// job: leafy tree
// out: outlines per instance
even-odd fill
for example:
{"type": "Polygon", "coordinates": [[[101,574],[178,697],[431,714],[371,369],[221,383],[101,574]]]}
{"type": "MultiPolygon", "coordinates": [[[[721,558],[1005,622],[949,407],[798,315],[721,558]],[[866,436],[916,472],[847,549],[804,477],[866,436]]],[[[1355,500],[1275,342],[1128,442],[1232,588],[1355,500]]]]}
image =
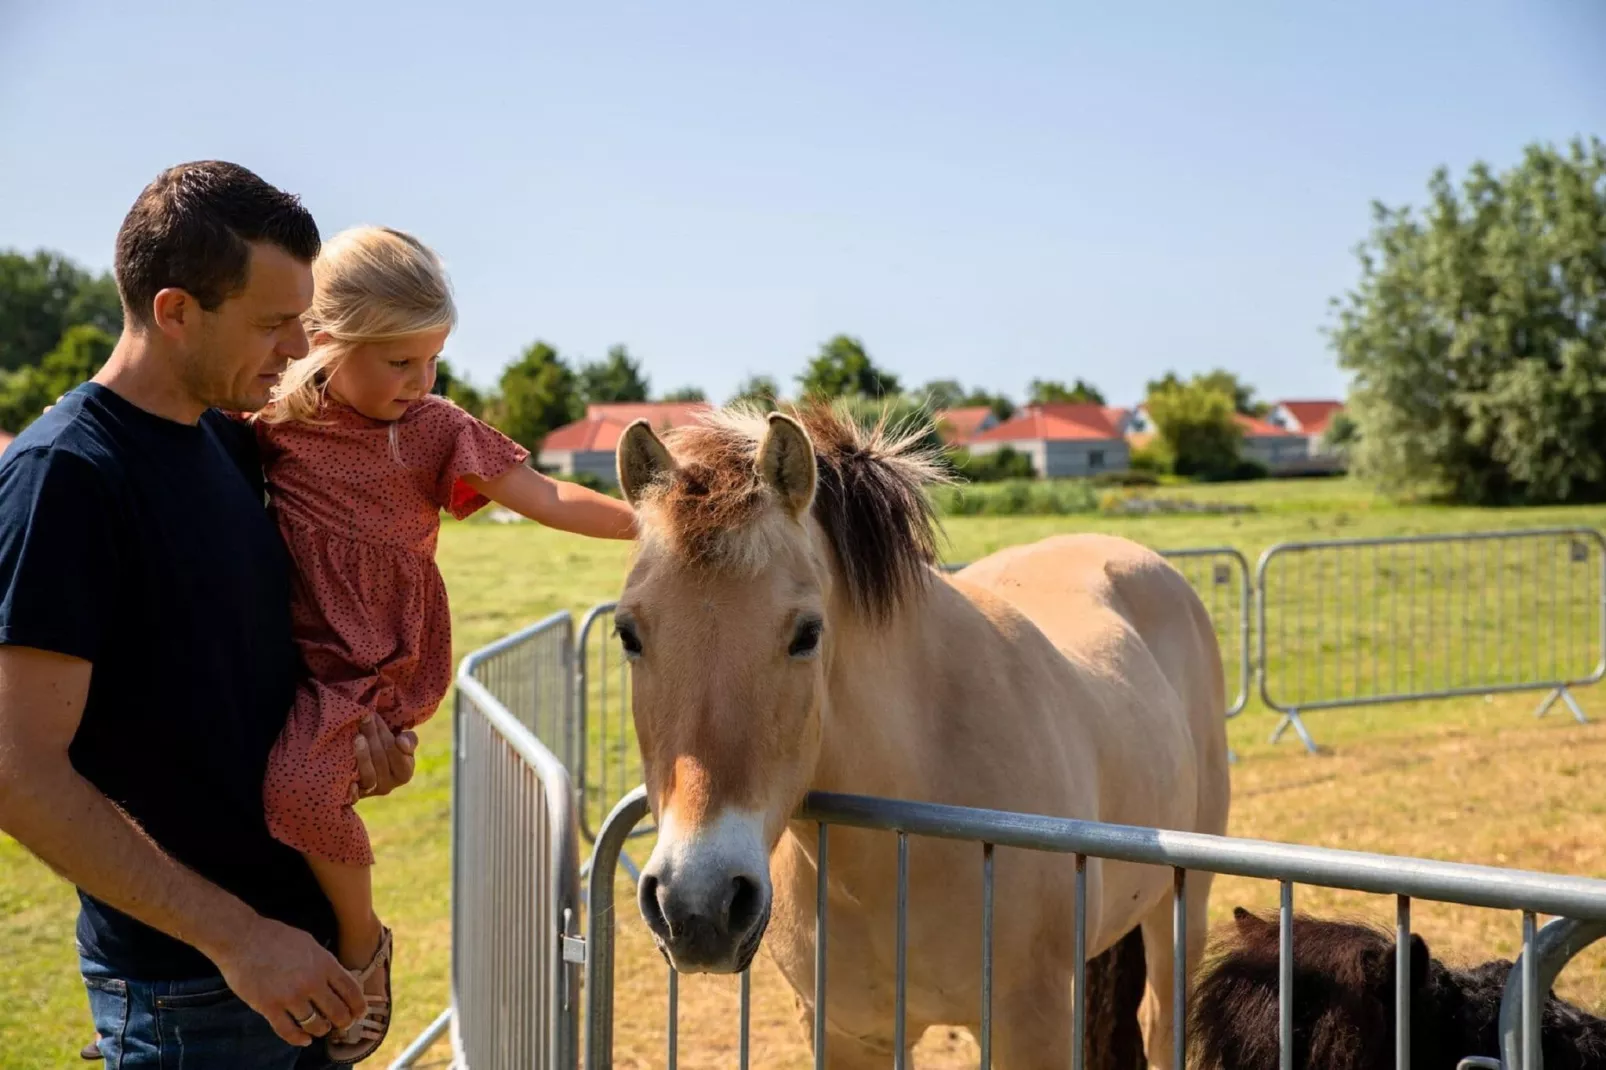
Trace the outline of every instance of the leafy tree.
{"type": "Polygon", "coordinates": [[[69,328],[78,324],[88,324],[115,338],[122,329],[122,311],[114,280],[109,274],[93,275],[62,255],[41,250],[29,257],[17,251],[0,251],[0,371],[37,364],[58,345],[69,328]]]}
{"type": "Polygon", "coordinates": [[[779,407],[780,391],[778,383],[771,377],[760,375],[754,375],[745,380],[730,399],[730,404],[747,403],[756,406],[766,412],[774,411],[779,407]]]}
{"type": "Polygon", "coordinates": [[[1457,190],[1443,167],[1428,182],[1429,201],[1421,211],[1373,204],[1373,229],[1358,251],[1362,274],[1356,288],[1335,303],[1338,319],[1330,334],[1340,365],[1354,377],[1347,411],[1355,421],[1354,469],[1386,489],[1424,488],[1473,504],[1556,502],[1606,497],[1606,143],[1574,139],[1566,151],[1531,144],[1520,163],[1498,176],[1482,161],[1473,165],[1457,190]]]}
{"type": "Polygon", "coordinates": [[[1346,411],[1340,410],[1335,414],[1321,437],[1322,446],[1327,451],[1341,458],[1350,458],[1358,439],[1358,426],[1353,419],[1346,411]]]}
{"type": "Polygon", "coordinates": [[[1016,450],[1008,446],[1004,446],[995,451],[975,455],[962,447],[950,453],[950,463],[957,474],[968,482],[978,483],[1035,478],[1036,472],[1030,454],[1016,450]]]}
{"type": "Polygon", "coordinates": [[[538,451],[543,438],[554,429],[580,418],[584,411],[575,374],[554,348],[544,342],[536,341],[506,367],[499,380],[500,397],[492,415],[492,422],[504,433],[533,451],[538,451]]]}
{"type": "Polygon", "coordinates": [[[1166,457],[1177,475],[1219,478],[1234,471],[1238,466],[1241,431],[1234,419],[1233,396],[1201,378],[1187,384],[1171,385],[1163,382],[1150,392],[1147,399],[1148,412],[1156,426],[1160,443],[1159,455],[1166,457]]]}
{"type": "Polygon", "coordinates": [[[437,363],[434,393],[449,398],[464,410],[477,417],[483,418],[487,407],[485,396],[465,378],[458,374],[445,358],[440,358],[437,363]]]}
{"type": "Polygon", "coordinates": [[[1095,387],[1078,378],[1073,387],[1067,388],[1062,382],[1033,379],[1029,385],[1028,392],[1030,402],[1034,404],[1065,403],[1089,403],[1101,405],[1107,404],[1104,395],[1095,387]]]}
{"type": "Polygon", "coordinates": [[[837,335],[823,345],[798,380],[804,397],[821,398],[856,397],[882,398],[900,393],[898,378],[875,366],[859,340],[846,335],[837,335]]]}
{"type": "Polygon", "coordinates": [[[1013,402],[1008,396],[1001,394],[991,394],[985,391],[977,390],[969,394],[964,400],[964,406],[985,406],[991,409],[996,418],[1001,421],[1009,419],[1017,410],[1013,402]]]}
{"type": "Polygon", "coordinates": [[[56,348],[46,354],[38,364],[0,373],[0,428],[13,432],[20,431],[34,420],[60,396],[93,376],[106,362],[116,343],[116,338],[100,328],[90,324],[80,324],[67,329],[56,348]]]}
{"type": "Polygon", "coordinates": [[[646,402],[649,396],[649,381],[642,375],[640,362],[632,358],[624,344],[610,347],[606,361],[585,364],[579,371],[580,389],[585,401],[592,403],[623,402],[646,402]]]}
{"type": "Polygon", "coordinates": [[[695,386],[683,386],[665,394],[661,399],[666,402],[692,403],[697,402],[706,402],[706,394],[702,389],[695,386]]]}
{"type": "Polygon", "coordinates": [[[945,379],[928,382],[916,391],[915,395],[934,412],[963,407],[967,405],[967,395],[962,385],[957,380],[945,379]]]}
{"type": "MultiPolygon", "coordinates": [[[[1209,372],[1195,375],[1191,382],[1228,395],[1236,412],[1245,415],[1263,417],[1270,411],[1270,405],[1255,399],[1255,388],[1243,382],[1234,373],[1218,368],[1209,372]]],[[[1173,371],[1168,371],[1161,379],[1147,382],[1146,393],[1152,395],[1156,390],[1184,386],[1184,381],[1173,371]]]]}

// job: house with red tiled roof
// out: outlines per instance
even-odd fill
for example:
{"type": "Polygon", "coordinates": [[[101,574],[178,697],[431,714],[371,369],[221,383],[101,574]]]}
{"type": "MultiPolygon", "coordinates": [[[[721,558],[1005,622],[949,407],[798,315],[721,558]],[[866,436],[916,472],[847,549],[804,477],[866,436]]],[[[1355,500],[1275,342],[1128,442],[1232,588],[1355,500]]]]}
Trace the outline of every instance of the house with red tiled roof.
{"type": "Polygon", "coordinates": [[[1131,414],[1125,409],[1088,403],[1029,404],[1009,419],[969,436],[963,443],[973,455],[983,455],[1008,447],[1029,456],[1038,475],[1047,478],[1082,477],[1109,471],[1122,471],[1129,467],[1130,449],[1125,435],[1131,414]]]}
{"type": "Polygon", "coordinates": [[[701,413],[709,410],[710,406],[703,402],[641,402],[637,403],[595,403],[588,406],[584,418],[553,430],[543,440],[536,459],[538,466],[544,470],[572,477],[582,474],[592,475],[610,486],[616,483],[616,449],[624,430],[637,419],[647,419],[658,431],[693,424],[701,413]]]}
{"type": "MultiPolygon", "coordinates": [[[[1235,412],[1233,417],[1241,432],[1240,457],[1260,463],[1273,475],[1312,470],[1307,438],[1267,420],[1235,412]]],[[[1127,437],[1134,449],[1142,448],[1152,441],[1156,430],[1144,404],[1134,410],[1127,437]]]]}
{"type": "Polygon", "coordinates": [[[968,406],[938,411],[934,416],[934,421],[939,435],[946,444],[954,446],[964,445],[977,434],[999,425],[998,417],[989,406],[968,406]]]}

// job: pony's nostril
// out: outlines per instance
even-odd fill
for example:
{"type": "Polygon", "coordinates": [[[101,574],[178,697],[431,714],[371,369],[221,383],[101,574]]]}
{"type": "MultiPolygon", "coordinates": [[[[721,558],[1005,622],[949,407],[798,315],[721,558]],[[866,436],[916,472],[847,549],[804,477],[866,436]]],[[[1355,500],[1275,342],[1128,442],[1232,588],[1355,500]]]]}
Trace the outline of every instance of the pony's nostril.
{"type": "Polygon", "coordinates": [[[727,915],[729,932],[738,935],[747,932],[760,917],[763,907],[763,895],[756,881],[744,876],[738,876],[732,879],[731,897],[727,915]]]}
{"type": "Polygon", "coordinates": [[[661,937],[667,937],[669,933],[669,925],[660,901],[661,891],[660,883],[656,877],[644,875],[641,880],[638,894],[640,910],[650,931],[661,937]]]}

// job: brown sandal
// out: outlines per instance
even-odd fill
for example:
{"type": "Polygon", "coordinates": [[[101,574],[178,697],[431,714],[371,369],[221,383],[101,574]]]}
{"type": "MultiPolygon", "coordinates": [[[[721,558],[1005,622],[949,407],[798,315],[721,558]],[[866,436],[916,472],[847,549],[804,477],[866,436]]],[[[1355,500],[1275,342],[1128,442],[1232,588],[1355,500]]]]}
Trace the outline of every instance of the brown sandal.
{"type": "Polygon", "coordinates": [[[341,1034],[330,1033],[326,1038],[326,1051],[335,1064],[344,1066],[358,1063],[373,1054],[382,1044],[388,1032],[391,1016],[391,968],[393,945],[391,930],[382,927],[380,943],[371,961],[360,971],[353,971],[353,975],[364,990],[368,1012],[341,1034]],[[384,990],[382,995],[368,993],[365,986],[378,968],[383,970],[384,990]]]}

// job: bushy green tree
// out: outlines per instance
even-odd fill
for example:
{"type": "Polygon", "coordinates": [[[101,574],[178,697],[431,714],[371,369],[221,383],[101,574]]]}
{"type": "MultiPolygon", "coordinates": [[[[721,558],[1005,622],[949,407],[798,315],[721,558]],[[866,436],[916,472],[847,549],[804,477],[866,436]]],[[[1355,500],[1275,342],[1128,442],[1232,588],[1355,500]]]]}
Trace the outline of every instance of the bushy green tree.
{"type": "Polygon", "coordinates": [[[115,338],[122,329],[122,311],[114,280],[109,273],[94,275],[60,254],[42,250],[29,256],[13,250],[0,251],[0,370],[10,370],[38,364],[63,338],[69,328],[83,323],[115,338]]]}
{"type": "Polygon", "coordinates": [[[21,431],[63,394],[92,377],[105,364],[117,341],[112,335],[92,324],[80,324],[67,329],[56,346],[36,364],[0,374],[0,429],[15,432],[21,431]]]}
{"type": "Polygon", "coordinates": [[[824,344],[798,379],[802,393],[807,398],[838,398],[857,397],[880,398],[898,394],[901,388],[897,377],[875,366],[859,339],[844,335],[837,335],[824,344]]]}
{"type": "Polygon", "coordinates": [[[780,397],[779,385],[772,377],[755,374],[740,384],[730,400],[730,404],[745,403],[755,406],[767,412],[774,411],[778,408],[780,397]]]}
{"type": "Polygon", "coordinates": [[[586,364],[580,368],[578,376],[581,395],[587,403],[646,402],[649,396],[649,382],[642,373],[640,362],[631,357],[624,344],[611,347],[605,360],[586,364]]]}
{"type": "Polygon", "coordinates": [[[1204,380],[1197,379],[1185,384],[1162,384],[1150,391],[1146,404],[1160,441],[1160,455],[1167,457],[1177,475],[1220,479],[1238,467],[1241,431],[1234,418],[1233,396],[1204,380]]]}
{"type": "Polygon", "coordinates": [[[433,392],[450,399],[466,411],[477,417],[483,418],[487,407],[487,400],[483,393],[453,368],[444,357],[437,361],[435,386],[433,392]]]}
{"type": "Polygon", "coordinates": [[[701,388],[694,386],[684,386],[666,393],[660,400],[668,402],[690,403],[695,402],[707,402],[706,394],[701,388]]]}
{"type": "Polygon", "coordinates": [[[554,429],[580,418],[585,411],[575,374],[554,348],[539,340],[526,348],[520,356],[505,368],[499,382],[499,397],[491,415],[493,424],[510,437],[533,451],[538,451],[543,438],[554,429]]]}
{"type": "Polygon", "coordinates": [[[1078,377],[1072,387],[1066,387],[1062,382],[1036,379],[1031,380],[1028,389],[1028,400],[1034,404],[1067,403],[1089,403],[1101,405],[1107,404],[1104,395],[1095,387],[1078,377]]]}
{"type": "Polygon", "coordinates": [[[1359,250],[1361,277],[1355,288],[1335,303],[1338,319],[1330,334],[1341,366],[1353,376],[1347,411],[1355,421],[1354,469],[1386,489],[1424,488],[1475,504],[1555,502],[1606,497],[1606,143],[1574,140],[1564,152],[1548,146],[1530,145],[1520,163],[1498,176],[1484,162],[1473,165],[1458,189],[1442,167],[1430,178],[1428,204],[1421,210],[1373,205],[1373,230],[1359,250]]]}

